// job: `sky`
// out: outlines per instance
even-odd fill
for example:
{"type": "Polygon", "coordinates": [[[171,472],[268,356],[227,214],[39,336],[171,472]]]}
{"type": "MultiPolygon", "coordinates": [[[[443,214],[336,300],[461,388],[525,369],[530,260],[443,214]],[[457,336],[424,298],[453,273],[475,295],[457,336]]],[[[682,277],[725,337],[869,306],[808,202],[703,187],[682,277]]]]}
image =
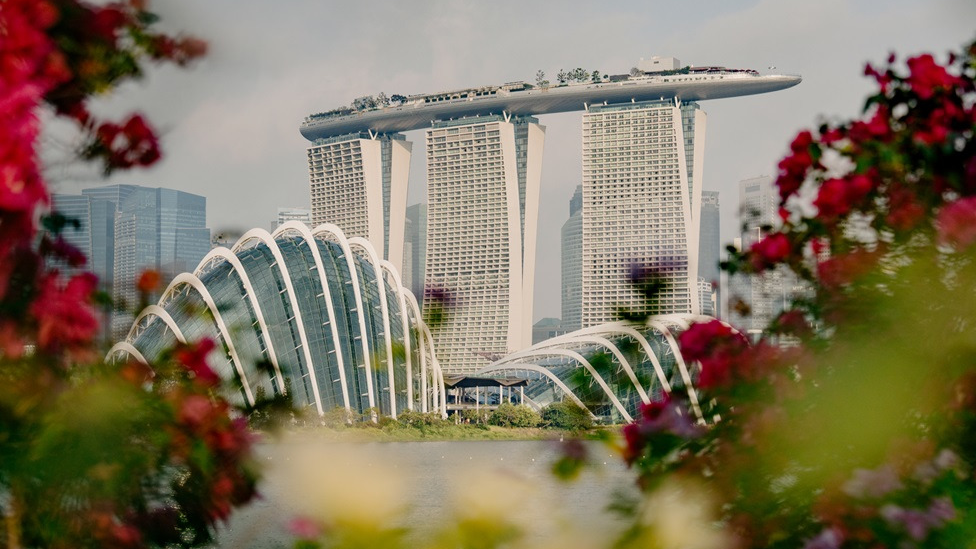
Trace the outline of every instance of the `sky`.
{"type": "MultiPolygon", "coordinates": [[[[297,131],[305,115],[349,104],[354,98],[384,92],[406,95],[524,80],[532,83],[539,68],[552,77],[561,69],[584,68],[612,74],[627,73],[641,57],[672,56],[685,64],[722,66],[801,75],[804,81],[794,88],[770,94],[700,102],[707,118],[703,189],[720,191],[723,246],[738,234],[738,181],[761,175],[773,175],[793,136],[802,129],[857,116],[872,85],[862,74],[865,62],[883,63],[891,51],[903,57],[929,51],[944,61],[946,53],[976,39],[976,3],[971,0],[882,1],[824,0],[603,1],[454,1],[196,0],[157,0],[149,7],[161,16],[160,30],[197,36],[209,41],[209,55],[188,69],[153,66],[142,80],[125,85],[96,103],[94,111],[109,116],[137,110],[147,114],[162,135],[164,159],[151,169],[114,174],[107,182],[97,172],[66,161],[75,141],[56,126],[44,139],[49,180],[56,192],[74,193],[91,186],[126,183],[174,188],[208,197],[208,222],[215,234],[240,234],[253,227],[269,228],[279,206],[308,207],[309,197],[305,150],[309,144],[297,131]]],[[[568,201],[581,179],[581,113],[540,116],[547,129],[543,163],[534,318],[560,317],[560,229],[568,216],[568,201]]],[[[407,203],[425,202],[424,132],[406,132],[414,145],[407,203]]]]}

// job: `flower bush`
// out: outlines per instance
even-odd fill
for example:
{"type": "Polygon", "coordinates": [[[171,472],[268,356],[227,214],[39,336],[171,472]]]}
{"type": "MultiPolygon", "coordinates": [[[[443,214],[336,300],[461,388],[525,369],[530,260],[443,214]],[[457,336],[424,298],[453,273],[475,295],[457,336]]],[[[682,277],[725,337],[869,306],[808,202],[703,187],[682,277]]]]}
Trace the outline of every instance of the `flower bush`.
{"type": "MultiPolygon", "coordinates": [[[[41,111],[74,121],[87,140],[79,155],[101,163],[105,171],[152,165],[161,155],[155,131],[139,113],[118,122],[97,119],[87,108],[91,96],[106,93],[124,80],[139,77],[145,60],[187,63],[205,52],[206,44],[196,39],[155,34],[150,28],[156,19],[141,0],[93,5],[77,0],[6,0],[0,3],[0,516],[0,544],[6,547],[188,547],[208,544],[219,521],[226,519],[233,508],[255,497],[256,470],[251,461],[252,440],[239,414],[219,393],[220,380],[204,359],[215,343],[203,341],[175,348],[151,369],[138,363],[104,364],[93,340],[100,328],[94,308],[97,282],[92,274],[65,275],[53,264],[84,265],[85,257],[57,234],[67,220],[56,215],[46,220],[48,230],[41,234],[37,220],[50,204],[37,150],[41,111]]],[[[160,278],[150,272],[138,282],[144,294],[156,289],[160,278]]]]}
{"type": "MultiPolygon", "coordinates": [[[[750,345],[737,331],[718,321],[695,324],[679,337],[683,356],[701,366],[696,387],[708,425],[695,424],[687,397],[673,392],[667,400],[644,406],[642,417],[624,428],[623,454],[650,495],[679,479],[700,488],[714,504],[710,516],[723,546],[835,548],[848,547],[956,547],[970,545],[976,528],[976,361],[976,300],[973,293],[976,282],[976,43],[941,64],[928,53],[910,58],[901,66],[892,55],[885,67],[867,66],[864,73],[878,83],[859,120],[823,123],[816,131],[800,131],[779,166],[780,226],[763,228],[768,236],[742,252],[730,248],[731,258],[723,267],[731,273],[760,273],[785,266],[806,282],[812,292],[775,319],[760,342],[750,345]]],[[[658,527],[638,516],[620,545],[635,546],[658,527]]]]}

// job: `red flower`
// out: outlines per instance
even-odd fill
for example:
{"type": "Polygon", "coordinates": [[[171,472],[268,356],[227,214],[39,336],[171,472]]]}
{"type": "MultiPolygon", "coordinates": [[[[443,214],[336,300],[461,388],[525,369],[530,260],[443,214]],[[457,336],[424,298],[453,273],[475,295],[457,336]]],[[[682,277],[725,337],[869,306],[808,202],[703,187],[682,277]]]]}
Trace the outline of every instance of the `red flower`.
{"type": "Polygon", "coordinates": [[[683,357],[688,361],[698,361],[701,366],[701,373],[696,386],[703,388],[722,387],[728,386],[734,378],[748,379],[752,377],[747,369],[751,370],[744,359],[749,346],[746,338],[727,325],[717,320],[704,323],[695,323],[679,335],[679,343],[683,357]]]}
{"type": "Polygon", "coordinates": [[[915,193],[903,185],[892,185],[889,191],[889,210],[886,220],[889,225],[896,230],[902,231],[906,231],[916,226],[922,219],[925,215],[925,210],[922,205],[918,203],[915,193]]]}
{"type": "Polygon", "coordinates": [[[188,370],[192,373],[193,379],[205,387],[213,387],[219,384],[221,380],[218,374],[211,369],[206,360],[207,356],[215,347],[215,341],[205,338],[194,344],[179,345],[174,353],[174,358],[188,370]]]}
{"type": "Polygon", "coordinates": [[[957,251],[962,251],[976,242],[976,197],[967,197],[946,205],[939,211],[936,222],[939,244],[943,246],[948,246],[957,251]]]}
{"type": "Polygon", "coordinates": [[[766,238],[758,241],[752,245],[749,251],[750,262],[753,269],[757,272],[761,272],[782,262],[789,257],[791,250],[791,246],[788,236],[782,233],[773,233],[766,238]]]}
{"type": "Polygon", "coordinates": [[[161,279],[161,275],[158,271],[151,269],[146,269],[141,273],[137,283],[137,288],[139,292],[146,294],[156,291],[159,287],[161,279]]]}
{"type": "Polygon", "coordinates": [[[827,222],[831,222],[844,215],[850,211],[850,204],[847,199],[846,184],[844,180],[840,179],[829,179],[821,185],[814,203],[822,220],[827,222]]]}
{"type": "Polygon", "coordinates": [[[179,411],[179,420],[193,430],[197,430],[202,426],[209,422],[211,416],[214,410],[213,404],[209,398],[202,395],[194,394],[188,396],[182,401],[179,411]]]}
{"type": "Polygon", "coordinates": [[[958,79],[947,72],[945,68],[937,64],[931,54],[924,54],[907,59],[907,64],[909,68],[910,76],[906,80],[916,94],[923,100],[930,99],[936,92],[948,90],[955,86],[958,79]]]}
{"type": "Polygon", "coordinates": [[[74,276],[62,287],[59,275],[55,273],[44,277],[39,284],[39,295],[31,306],[31,311],[38,321],[37,343],[42,348],[49,351],[66,348],[70,349],[84,346],[90,343],[98,328],[98,322],[92,307],[91,296],[96,287],[97,279],[92,273],[83,273],[74,276]]]}
{"type": "Polygon", "coordinates": [[[880,256],[880,251],[871,252],[863,250],[857,250],[847,254],[836,255],[820,262],[817,267],[817,273],[821,284],[827,288],[834,288],[851,283],[864,274],[873,269],[880,256]]]}

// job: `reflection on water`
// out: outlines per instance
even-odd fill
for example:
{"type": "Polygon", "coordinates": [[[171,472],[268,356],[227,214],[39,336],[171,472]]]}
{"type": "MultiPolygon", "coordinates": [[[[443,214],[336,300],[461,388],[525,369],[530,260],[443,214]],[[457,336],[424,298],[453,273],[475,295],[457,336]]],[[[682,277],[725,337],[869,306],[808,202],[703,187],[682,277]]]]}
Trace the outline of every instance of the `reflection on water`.
{"type": "Polygon", "coordinates": [[[346,512],[361,512],[362,507],[414,530],[414,539],[459,515],[474,511],[483,516],[508,512],[506,518],[522,525],[531,538],[550,539],[574,530],[580,538],[602,536],[603,544],[623,527],[619,519],[605,510],[617,489],[635,494],[634,479],[620,459],[599,443],[589,444],[594,467],[586,470],[575,482],[565,483],[555,480],[549,469],[557,454],[557,442],[535,441],[469,441],[389,443],[338,443],[305,438],[293,438],[260,446],[259,452],[266,467],[266,477],[261,487],[262,499],[236,514],[220,536],[221,547],[256,548],[287,546],[290,538],[285,529],[288,519],[298,515],[318,516],[346,512]],[[342,510],[329,507],[335,490],[342,494],[342,510]]]}

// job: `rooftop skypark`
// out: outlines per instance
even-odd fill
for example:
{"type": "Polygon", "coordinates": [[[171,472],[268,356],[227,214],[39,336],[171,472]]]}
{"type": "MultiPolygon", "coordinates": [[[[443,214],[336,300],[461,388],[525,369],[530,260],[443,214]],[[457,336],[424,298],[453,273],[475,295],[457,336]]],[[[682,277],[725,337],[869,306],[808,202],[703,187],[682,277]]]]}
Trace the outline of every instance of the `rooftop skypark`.
{"type": "Polygon", "coordinates": [[[560,71],[556,83],[551,85],[540,70],[535,85],[522,81],[427,94],[404,95],[383,93],[356,99],[352,105],[308,116],[299,127],[302,135],[311,141],[318,139],[358,132],[384,133],[406,131],[429,127],[432,121],[497,114],[524,116],[585,110],[589,105],[667,99],[682,101],[697,101],[765,93],[793,87],[801,81],[801,76],[784,74],[762,75],[754,70],[707,66],[672,66],[662,70],[642,70],[636,67],[628,74],[608,75],[577,69],[568,73],[560,71]]]}

